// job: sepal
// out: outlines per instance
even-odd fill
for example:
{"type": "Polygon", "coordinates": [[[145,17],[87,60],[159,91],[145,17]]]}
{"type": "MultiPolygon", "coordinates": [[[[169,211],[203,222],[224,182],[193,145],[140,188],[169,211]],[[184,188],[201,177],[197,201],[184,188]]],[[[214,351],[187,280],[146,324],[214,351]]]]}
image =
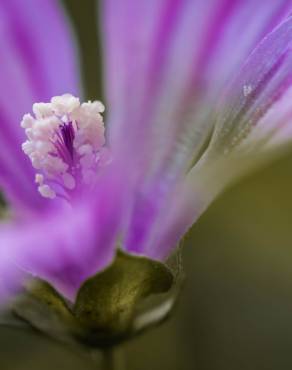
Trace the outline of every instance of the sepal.
{"type": "Polygon", "coordinates": [[[31,327],[58,341],[74,344],[78,343],[86,347],[95,347],[99,348],[116,345],[137,335],[151,327],[159,324],[167,318],[176,301],[183,275],[180,271],[176,277],[174,271],[182,270],[180,262],[178,268],[170,268],[166,264],[140,256],[128,254],[119,250],[111,265],[104,270],[86,280],[80,288],[74,303],[68,301],[59,294],[51,285],[44,281],[33,278],[25,287],[25,291],[12,302],[10,316],[15,317],[15,321],[26,323],[31,327]]]}

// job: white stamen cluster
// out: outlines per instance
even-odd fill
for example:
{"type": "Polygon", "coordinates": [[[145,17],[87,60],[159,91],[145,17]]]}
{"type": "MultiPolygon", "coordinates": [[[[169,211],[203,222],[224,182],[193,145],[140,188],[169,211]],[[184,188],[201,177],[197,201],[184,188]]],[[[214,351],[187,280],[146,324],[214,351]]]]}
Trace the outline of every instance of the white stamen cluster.
{"type": "Polygon", "coordinates": [[[98,101],[84,103],[80,104],[79,99],[69,94],[53,97],[50,103],[34,103],[33,108],[34,116],[30,114],[24,115],[21,125],[25,130],[28,140],[22,144],[22,148],[24,152],[30,159],[34,168],[39,171],[36,175],[36,181],[40,194],[45,197],[53,199],[61,191],[66,192],[71,191],[77,187],[78,183],[82,182],[89,184],[93,181],[96,175],[97,168],[102,159],[105,148],[104,126],[103,119],[101,115],[104,111],[104,107],[102,103],[98,101]]]}

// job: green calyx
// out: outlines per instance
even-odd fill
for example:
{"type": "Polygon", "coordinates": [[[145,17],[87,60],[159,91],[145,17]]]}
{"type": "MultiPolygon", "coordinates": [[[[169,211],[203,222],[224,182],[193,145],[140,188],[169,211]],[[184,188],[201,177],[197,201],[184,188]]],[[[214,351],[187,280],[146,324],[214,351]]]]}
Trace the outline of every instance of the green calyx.
{"type": "Polygon", "coordinates": [[[58,340],[69,342],[78,342],[87,346],[98,347],[111,346],[137,335],[142,330],[163,320],[170,310],[160,311],[159,318],[150,314],[146,321],[143,317],[147,316],[147,311],[143,310],[143,305],[152,295],[162,293],[162,303],[170,293],[175,281],[174,275],[167,266],[159,262],[143,257],[127,254],[119,250],[112,264],[104,270],[85,281],[79,289],[75,303],[71,305],[52,288],[48,283],[38,280],[29,285],[25,293],[14,302],[12,309],[18,318],[27,322],[33,327],[58,340]]]}
{"type": "Polygon", "coordinates": [[[115,260],[112,265],[102,272],[89,279],[83,284],[78,293],[74,309],[77,320],[88,329],[90,334],[92,334],[92,340],[105,341],[109,338],[112,339],[118,339],[129,335],[131,332],[136,309],[142,299],[152,294],[167,292],[171,287],[173,283],[173,276],[169,269],[164,265],[158,262],[146,258],[129,255],[119,251],[115,260]]]}

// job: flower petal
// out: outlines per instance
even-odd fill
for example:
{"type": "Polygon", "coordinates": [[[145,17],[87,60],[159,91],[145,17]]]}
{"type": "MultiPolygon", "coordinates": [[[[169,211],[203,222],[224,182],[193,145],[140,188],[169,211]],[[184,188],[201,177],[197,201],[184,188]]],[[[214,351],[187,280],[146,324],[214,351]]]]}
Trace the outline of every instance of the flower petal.
{"type": "Polygon", "coordinates": [[[19,278],[20,271],[24,271],[50,282],[58,291],[69,299],[74,300],[76,293],[83,281],[107,266],[111,262],[116,250],[121,223],[123,219],[123,213],[126,208],[123,204],[126,184],[118,182],[121,177],[116,168],[109,168],[99,180],[96,191],[88,194],[70,207],[69,206],[50,209],[40,217],[30,218],[26,223],[14,225],[10,224],[2,224],[0,231],[0,279],[4,285],[17,287],[21,282],[19,278]]]}
{"type": "Polygon", "coordinates": [[[162,255],[168,253],[169,246],[180,238],[195,221],[217,195],[232,181],[255,167],[263,161],[278,153],[275,148],[292,141],[292,130],[291,126],[292,108],[291,102],[292,94],[292,17],[289,17],[264,39],[253,52],[239,71],[237,76],[227,89],[223,99],[219,102],[217,114],[218,118],[213,136],[207,149],[199,161],[189,173],[185,182],[180,190],[180,195],[168,215],[167,227],[156,236],[162,255]]]}
{"type": "Polygon", "coordinates": [[[10,201],[38,207],[43,204],[35,188],[32,168],[21,149],[21,144],[24,140],[24,133],[20,126],[20,122],[24,114],[30,111],[33,103],[37,101],[46,101],[53,96],[66,92],[79,93],[79,75],[76,63],[76,52],[72,43],[67,21],[64,17],[57,1],[53,0],[47,0],[40,2],[36,0],[29,0],[24,2],[16,0],[2,0],[0,6],[0,58],[1,62],[0,75],[0,144],[1,148],[0,155],[0,183],[2,188],[8,192],[8,197],[10,201]]]}
{"type": "Polygon", "coordinates": [[[124,157],[136,178],[133,181],[139,190],[133,205],[133,211],[125,246],[132,251],[146,253],[146,247],[149,232],[153,225],[162,222],[161,209],[167,207],[178,179],[185,171],[191,160],[197,157],[211,132],[214,122],[210,108],[226,82],[231,79],[239,66],[261,38],[291,11],[291,1],[284,1],[273,0],[262,3],[251,0],[214,0],[210,1],[166,0],[119,1],[105,0],[103,4],[103,13],[106,81],[109,112],[109,136],[114,150],[124,157]]]}

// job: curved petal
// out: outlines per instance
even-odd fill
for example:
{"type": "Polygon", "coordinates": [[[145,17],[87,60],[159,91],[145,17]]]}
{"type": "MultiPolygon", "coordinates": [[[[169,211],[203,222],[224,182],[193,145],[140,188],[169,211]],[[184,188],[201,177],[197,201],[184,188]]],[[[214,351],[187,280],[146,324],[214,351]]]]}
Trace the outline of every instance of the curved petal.
{"type": "Polygon", "coordinates": [[[292,140],[292,127],[291,123],[292,111],[291,99],[292,95],[292,16],[281,24],[262,41],[250,56],[226,91],[223,98],[218,105],[218,118],[213,136],[208,148],[200,160],[189,173],[181,191],[168,216],[167,227],[156,234],[156,241],[159,245],[161,257],[169,252],[168,248],[180,238],[224,187],[254,167],[270,155],[277,153],[276,148],[292,140]]]}
{"type": "Polygon", "coordinates": [[[76,60],[76,53],[68,27],[68,23],[57,0],[46,0],[42,1],[32,0],[23,1],[15,0],[3,0],[0,4],[0,129],[0,185],[7,194],[10,201],[19,205],[29,206],[38,208],[44,204],[37,193],[34,183],[33,170],[29,162],[21,149],[21,143],[25,140],[23,131],[20,127],[20,122],[24,114],[30,111],[34,102],[41,101],[46,101],[53,96],[67,92],[78,94],[79,90],[79,75],[76,60]]]}
{"type": "MultiPolygon", "coordinates": [[[[61,207],[49,210],[40,217],[31,218],[25,223],[15,225],[11,224],[2,224],[0,231],[0,280],[3,285],[13,286],[15,288],[21,284],[20,272],[24,271],[50,282],[58,291],[73,301],[77,291],[84,280],[107,266],[111,261],[115,252],[124,210],[127,208],[123,205],[126,184],[120,183],[121,177],[117,168],[109,168],[99,180],[96,191],[87,195],[71,206],[61,207]]],[[[1,285],[0,287],[0,299],[1,295],[1,285]]]]}
{"type": "Polygon", "coordinates": [[[161,224],[161,219],[157,216],[162,208],[168,204],[178,178],[183,174],[192,159],[199,155],[214,125],[212,106],[225,83],[233,77],[241,63],[256,45],[258,41],[291,11],[291,1],[272,0],[264,2],[256,2],[252,0],[214,0],[210,1],[170,0],[144,0],[140,1],[128,0],[121,1],[104,0],[102,17],[104,38],[106,82],[109,111],[109,134],[114,152],[118,152],[132,169],[133,182],[139,190],[133,205],[133,212],[125,242],[128,250],[144,253],[150,231],[155,222],[161,224]]]}

